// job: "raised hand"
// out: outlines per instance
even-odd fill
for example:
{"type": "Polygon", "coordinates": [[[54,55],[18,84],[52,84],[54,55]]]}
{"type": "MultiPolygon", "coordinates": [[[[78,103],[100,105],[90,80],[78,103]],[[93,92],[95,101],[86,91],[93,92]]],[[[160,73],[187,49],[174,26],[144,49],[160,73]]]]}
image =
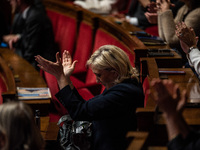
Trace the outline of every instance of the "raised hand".
{"type": "Polygon", "coordinates": [[[172,7],[176,6],[169,1],[171,0],[156,0],[157,6],[157,10],[160,12],[164,12],[170,9],[171,5],[172,7]]]}
{"type": "Polygon", "coordinates": [[[70,77],[73,72],[75,68],[75,63],[76,65],[77,61],[72,62],[72,58],[69,52],[65,50],[63,53],[63,57],[61,58],[63,58],[63,62],[62,63],[64,75],[68,78],[70,77]]]}
{"type": "Polygon", "coordinates": [[[191,47],[195,47],[197,46],[198,38],[195,34],[194,30],[192,28],[188,28],[184,22],[181,22],[177,24],[176,27],[176,34],[180,40],[180,43],[182,48],[185,53],[188,53],[189,48],[191,47]]]}
{"type": "Polygon", "coordinates": [[[173,81],[171,80],[167,80],[153,79],[151,83],[152,88],[151,95],[160,109],[164,113],[170,115],[168,114],[173,114],[182,111],[183,107],[185,104],[187,99],[186,95],[186,91],[185,90],[181,92],[178,85],[173,83],[173,81]]]}
{"type": "Polygon", "coordinates": [[[59,79],[61,75],[64,75],[63,71],[63,67],[61,61],[61,59],[59,55],[59,52],[57,52],[56,55],[56,59],[57,61],[55,62],[49,61],[44,58],[43,57],[39,55],[35,56],[35,60],[39,63],[38,66],[43,70],[53,75],[58,79],[59,79]]]}

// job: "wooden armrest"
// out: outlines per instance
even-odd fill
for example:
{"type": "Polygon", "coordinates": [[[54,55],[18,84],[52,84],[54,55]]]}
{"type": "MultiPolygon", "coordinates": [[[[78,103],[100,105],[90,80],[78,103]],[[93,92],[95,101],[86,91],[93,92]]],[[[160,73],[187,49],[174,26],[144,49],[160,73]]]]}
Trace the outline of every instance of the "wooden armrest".
{"type": "Polygon", "coordinates": [[[49,123],[46,134],[45,139],[45,141],[56,141],[57,140],[57,136],[59,131],[59,125],[58,127],[57,122],[49,122],[49,123]]]}
{"type": "Polygon", "coordinates": [[[146,132],[131,131],[127,133],[127,138],[131,138],[132,137],[133,139],[131,143],[129,145],[127,149],[128,150],[141,150],[141,149],[147,138],[149,133],[147,132],[146,132]]]}

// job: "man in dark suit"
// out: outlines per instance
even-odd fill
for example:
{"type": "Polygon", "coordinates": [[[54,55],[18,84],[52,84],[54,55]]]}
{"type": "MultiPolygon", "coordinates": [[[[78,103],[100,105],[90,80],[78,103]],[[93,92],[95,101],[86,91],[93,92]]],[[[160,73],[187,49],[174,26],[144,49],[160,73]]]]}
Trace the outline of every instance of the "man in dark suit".
{"type": "Polygon", "coordinates": [[[47,59],[54,61],[55,59],[56,50],[55,45],[53,32],[52,25],[44,10],[37,7],[34,4],[35,0],[10,0],[11,7],[15,10],[15,14],[11,31],[11,34],[7,35],[3,37],[4,41],[8,43],[10,48],[15,50],[15,52],[21,56],[38,69],[35,60],[34,56],[39,55],[41,55],[47,59]]]}

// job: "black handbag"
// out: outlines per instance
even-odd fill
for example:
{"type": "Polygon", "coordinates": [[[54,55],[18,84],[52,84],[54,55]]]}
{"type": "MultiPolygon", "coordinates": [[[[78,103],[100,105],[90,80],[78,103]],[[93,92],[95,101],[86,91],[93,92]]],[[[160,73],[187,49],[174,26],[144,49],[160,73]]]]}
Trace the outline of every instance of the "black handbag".
{"type": "Polygon", "coordinates": [[[91,138],[92,134],[91,127],[92,123],[87,121],[73,121],[69,115],[63,115],[59,120],[57,124],[59,127],[58,140],[63,150],[90,150],[91,148],[91,138]]]}

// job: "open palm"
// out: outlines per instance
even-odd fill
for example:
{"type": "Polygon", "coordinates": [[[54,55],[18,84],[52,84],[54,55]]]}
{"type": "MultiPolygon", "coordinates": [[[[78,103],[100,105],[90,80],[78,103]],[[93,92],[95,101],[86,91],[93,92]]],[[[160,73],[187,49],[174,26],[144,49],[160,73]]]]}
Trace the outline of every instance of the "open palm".
{"type": "Polygon", "coordinates": [[[63,58],[63,62],[62,63],[64,75],[68,78],[70,77],[73,72],[75,68],[75,65],[77,61],[72,62],[72,58],[69,52],[65,50],[63,53],[63,57],[61,58],[63,58]]]}

